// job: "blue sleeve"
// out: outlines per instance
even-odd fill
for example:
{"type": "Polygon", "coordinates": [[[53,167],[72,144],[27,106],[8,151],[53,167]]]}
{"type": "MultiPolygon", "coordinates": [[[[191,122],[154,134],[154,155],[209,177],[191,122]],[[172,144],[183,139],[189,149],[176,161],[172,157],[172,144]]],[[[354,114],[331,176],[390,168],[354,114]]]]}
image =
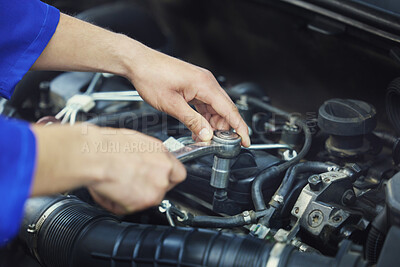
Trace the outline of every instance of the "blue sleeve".
{"type": "Polygon", "coordinates": [[[60,14],[57,9],[38,0],[0,0],[0,95],[6,98],[10,98],[16,85],[35,62],[42,52],[50,40],[54,33],[58,24],[60,14]]]}
{"type": "Polygon", "coordinates": [[[15,120],[8,120],[0,116],[0,208],[0,246],[4,245],[7,241],[15,236],[18,232],[23,214],[25,200],[27,199],[30,194],[31,181],[35,170],[36,146],[36,141],[34,136],[27,123],[15,120]]]}

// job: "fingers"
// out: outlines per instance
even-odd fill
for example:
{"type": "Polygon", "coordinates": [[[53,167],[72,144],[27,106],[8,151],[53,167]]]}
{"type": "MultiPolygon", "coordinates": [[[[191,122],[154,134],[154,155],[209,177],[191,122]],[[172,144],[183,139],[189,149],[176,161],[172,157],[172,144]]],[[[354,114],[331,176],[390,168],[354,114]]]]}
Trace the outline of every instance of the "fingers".
{"type": "Polygon", "coordinates": [[[246,146],[250,146],[250,140],[248,131],[248,127],[240,115],[238,109],[232,101],[227,94],[219,85],[212,73],[208,71],[203,69],[200,85],[193,85],[198,86],[197,91],[196,98],[204,103],[209,104],[213,110],[215,110],[219,115],[225,119],[228,123],[242,138],[242,145],[246,146]]]}
{"type": "Polygon", "coordinates": [[[184,165],[171,154],[172,153],[167,152],[170,160],[171,160],[172,164],[172,168],[171,170],[169,179],[170,183],[170,187],[168,190],[170,189],[177,184],[185,180],[187,174],[184,165]]]}
{"type": "Polygon", "coordinates": [[[219,130],[229,130],[230,128],[230,126],[226,120],[222,117],[217,114],[212,116],[211,117],[209,121],[212,127],[219,130]]]}
{"type": "Polygon", "coordinates": [[[127,210],[125,209],[120,205],[119,205],[111,200],[99,194],[95,191],[92,188],[88,187],[89,192],[91,195],[94,201],[100,205],[107,210],[115,214],[122,214],[120,215],[127,213],[127,210]]]}
{"type": "Polygon", "coordinates": [[[250,144],[250,140],[248,131],[248,127],[240,115],[237,108],[231,100],[227,96],[219,90],[223,90],[218,87],[214,89],[215,93],[210,93],[210,90],[206,88],[207,89],[201,90],[208,93],[206,94],[199,94],[199,100],[200,100],[208,104],[223,118],[224,118],[229,125],[236,130],[236,131],[242,138],[242,145],[248,147],[250,144]]]}
{"type": "Polygon", "coordinates": [[[190,107],[186,101],[179,95],[176,95],[175,104],[173,108],[172,106],[168,113],[185,124],[191,131],[203,141],[210,141],[213,135],[213,130],[211,126],[205,117],[200,114],[190,107]]]}

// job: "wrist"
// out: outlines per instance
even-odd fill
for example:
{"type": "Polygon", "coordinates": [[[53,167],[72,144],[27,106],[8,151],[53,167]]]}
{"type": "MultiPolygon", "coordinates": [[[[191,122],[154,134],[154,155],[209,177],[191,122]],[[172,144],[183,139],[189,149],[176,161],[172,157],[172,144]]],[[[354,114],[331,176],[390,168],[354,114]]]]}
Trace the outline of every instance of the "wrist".
{"type": "Polygon", "coordinates": [[[147,76],[142,71],[149,71],[147,65],[152,56],[151,54],[154,50],[135,40],[128,37],[120,34],[120,48],[118,57],[122,68],[122,73],[118,74],[128,79],[133,84],[137,81],[142,77],[147,76]]]}
{"type": "Polygon", "coordinates": [[[47,127],[32,125],[32,130],[36,136],[37,150],[36,170],[32,193],[34,195],[38,195],[58,193],[73,189],[79,187],[89,185],[104,179],[104,169],[102,164],[98,164],[99,156],[92,147],[95,139],[99,134],[96,127],[83,128],[83,125],[72,127],[57,125],[47,127]],[[89,151],[85,150],[89,145],[89,151]]]}

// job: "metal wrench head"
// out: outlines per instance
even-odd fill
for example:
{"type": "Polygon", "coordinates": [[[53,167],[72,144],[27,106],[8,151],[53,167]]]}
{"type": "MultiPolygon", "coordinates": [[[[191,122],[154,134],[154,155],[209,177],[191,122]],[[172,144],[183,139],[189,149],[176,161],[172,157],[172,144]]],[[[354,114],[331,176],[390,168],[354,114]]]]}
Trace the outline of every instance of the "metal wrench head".
{"type": "Polygon", "coordinates": [[[215,131],[214,136],[212,140],[208,142],[199,142],[187,145],[181,148],[171,152],[174,156],[182,162],[184,162],[201,157],[208,155],[213,154],[218,157],[223,158],[233,158],[239,154],[241,147],[240,145],[241,139],[239,135],[233,132],[229,131],[215,131]]]}
{"type": "Polygon", "coordinates": [[[216,145],[218,148],[218,150],[216,154],[215,152],[215,156],[222,158],[226,158],[228,159],[236,157],[240,152],[241,148],[241,137],[236,133],[232,131],[215,131],[214,134],[212,141],[212,144],[216,145]]]}

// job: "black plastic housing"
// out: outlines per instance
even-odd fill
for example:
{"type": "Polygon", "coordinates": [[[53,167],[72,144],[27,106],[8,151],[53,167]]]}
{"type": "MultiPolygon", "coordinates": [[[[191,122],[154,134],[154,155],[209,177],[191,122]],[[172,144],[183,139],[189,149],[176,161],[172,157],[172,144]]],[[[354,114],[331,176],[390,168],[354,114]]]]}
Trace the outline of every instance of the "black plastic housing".
{"type": "MultiPolygon", "coordinates": [[[[254,209],[251,194],[251,186],[257,174],[262,170],[278,164],[282,161],[280,159],[264,151],[251,151],[243,150],[236,158],[231,161],[231,170],[227,192],[227,199],[222,203],[218,203],[223,206],[223,213],[230,215],[234,215],[244,211],[254,209]]],[[[211,204],[213,203],[213,198],[215,189],[210,186],[211,171],[213,160],[213,156],[208,156],[185,164],[188,173],[187,178],[182,184],[178,185],[177,189],[184,192],[191,194],[211,204]]],[[[281,182],[281,177],[273,177],[267,182],[263,188],[263,194],[267,199],[271,198],[281,182]]]]}

